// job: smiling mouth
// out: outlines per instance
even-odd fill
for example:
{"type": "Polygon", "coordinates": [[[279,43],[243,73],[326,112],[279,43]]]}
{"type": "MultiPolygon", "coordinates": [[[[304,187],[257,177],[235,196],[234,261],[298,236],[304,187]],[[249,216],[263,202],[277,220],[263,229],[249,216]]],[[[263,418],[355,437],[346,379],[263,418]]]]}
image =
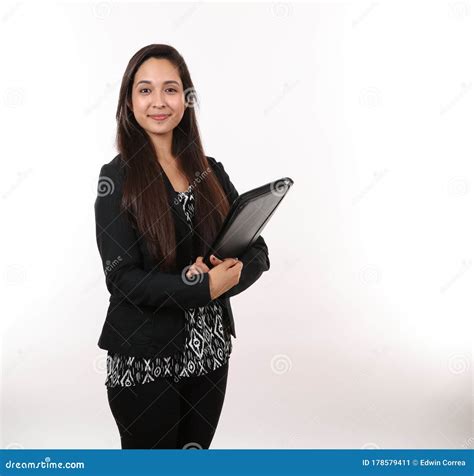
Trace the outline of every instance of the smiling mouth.
{"type": "Polygon", "coordinates": [[[170,117],[170,114],[166,114],[168,115],[151,115],[150,117],[155,120],[158,121],[162,121],[170,117]]]}

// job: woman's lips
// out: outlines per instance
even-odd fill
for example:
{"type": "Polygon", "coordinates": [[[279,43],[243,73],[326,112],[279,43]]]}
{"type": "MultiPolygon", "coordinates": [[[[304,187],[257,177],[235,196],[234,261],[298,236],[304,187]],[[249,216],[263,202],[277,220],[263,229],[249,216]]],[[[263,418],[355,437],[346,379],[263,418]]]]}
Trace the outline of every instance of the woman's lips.
{"type": "Polygon", "coordinates": [[[155,115],[149,116],[153,119],[158,121],[162,121],[168,118],[171,115],[167,114],[169,115],[155,115]]]}

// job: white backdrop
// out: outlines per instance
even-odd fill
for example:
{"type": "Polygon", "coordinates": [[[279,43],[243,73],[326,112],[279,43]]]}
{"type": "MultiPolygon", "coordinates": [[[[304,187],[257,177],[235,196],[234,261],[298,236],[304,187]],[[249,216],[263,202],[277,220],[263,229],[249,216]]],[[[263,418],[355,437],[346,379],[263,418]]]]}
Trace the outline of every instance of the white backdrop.
{"type": "Polygon", "coordinates": [[[94,203],[100,166],[114,158],[115,111],[120,81],[130,56],[149,43],[170,43],[185,57],[200,99],[198,116],[206,153],[222,162],[239,192],[287,175],[296,183],[262,234],[269,247],[271,268],[254,286],[232,300],[236,330],[226,397],[212,448],[473,448],[472,424],[473,210],[473,59],[474,5],[471,1],[361,3],[344,3],[40,3],[3,3],[0,10],[2,166],[2,214],[5,220],[2,236],[2,447],[35,448],[120,448],[119,435],[105,396],[105,355],[96,345],[109,301],[95,239],[94,203]]]}

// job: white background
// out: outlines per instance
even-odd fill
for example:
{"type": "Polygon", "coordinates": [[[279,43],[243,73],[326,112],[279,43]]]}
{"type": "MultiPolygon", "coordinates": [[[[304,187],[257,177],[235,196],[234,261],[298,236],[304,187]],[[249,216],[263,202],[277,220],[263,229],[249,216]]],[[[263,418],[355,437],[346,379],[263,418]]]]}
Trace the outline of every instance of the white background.
{"type": "Polygon", "coordinates": [[[128,60],[139,49],[151,43],[169,43],[186,59],[200,100],[198,116],[206,153],[222,162],[239,193],[286,175],[295,184],[264,232],[272,267],[249,290],[232,299],[236,330],[226,397],[212,448],[472,448],[473,200],[473,59],[474,5],[473,1],[418,2],[359,2],[343,3],[27,3],[2,4],[0,12],[2,167],[0,178],[3,223],[2,244],[2,447],[34,448],[120,448],[118,432],[107,402],[105,383],[105,352],[96,346],[109,301],[95,239],[94,204],[100,167],[114,157],[115,112],[119,85],[128,60]]]}

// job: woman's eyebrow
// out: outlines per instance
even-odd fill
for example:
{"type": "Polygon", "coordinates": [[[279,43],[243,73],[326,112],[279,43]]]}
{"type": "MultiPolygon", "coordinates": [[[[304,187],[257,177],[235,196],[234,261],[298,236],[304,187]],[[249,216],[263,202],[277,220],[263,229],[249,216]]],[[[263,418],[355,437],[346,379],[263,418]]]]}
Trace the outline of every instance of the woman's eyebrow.
{"type": "MultiPolygon", "coordinates": [[[[164,84],[169,84],[173,83],[179,86],[180,86],[179,82],[178,82],[174,80],[167,80],[162,83],[164,84]]],[[[152,84],[152,81],[148,80],[141,80],[137,82],[136,86],[137,86],[141,83],[152,84]]]]}

